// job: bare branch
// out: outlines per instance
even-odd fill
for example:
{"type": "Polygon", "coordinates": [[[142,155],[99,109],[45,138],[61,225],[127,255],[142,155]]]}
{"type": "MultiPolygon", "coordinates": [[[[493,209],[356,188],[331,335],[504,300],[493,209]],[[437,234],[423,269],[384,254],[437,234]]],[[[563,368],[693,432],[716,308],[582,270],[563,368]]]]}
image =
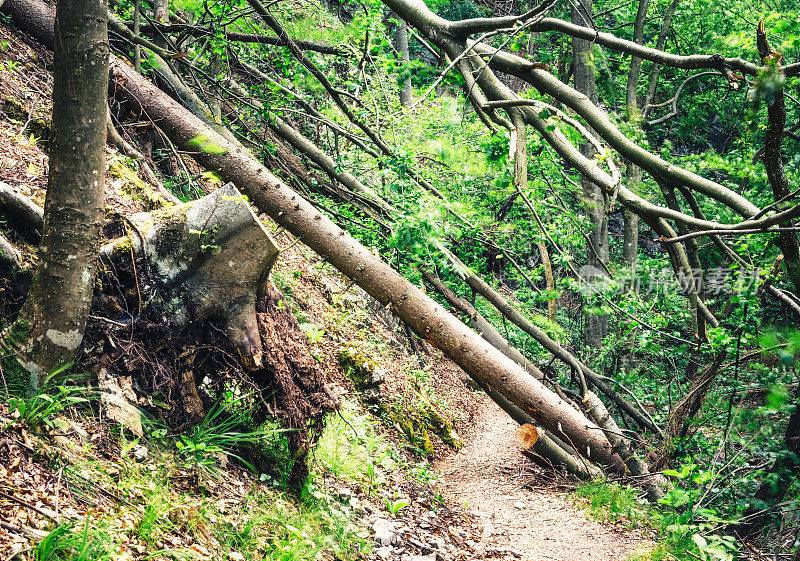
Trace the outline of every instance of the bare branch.
{"type": "Polygon", "coordinates": [[[645,124],[649,127],[657,126],[669,120],[678,114],[677,105],[679,99],[685,87],[691,82],[698,78],[711,75],[716,76],[721,76],[716,72],[703,72],[691,76],[687,78],[681,83],[673,97],[664,103],[658,104],[653,104],[645,107],[644,110],[648,112],[653,109],[669,105],[671,106],[670,112],[659,118],[648,122],[645,124]]]}
{"type": "MultiPolygon", "coordinates": [[[[569,36],[586,40],[651,62],[670,67],[686,69],[715,69],[721,72],[724,67],[750,75],[756,75],[760,66],[740,58],[727,58],[718,53],[709,55],[677,55],[654,49],[629,40],[622,39],[611,34],[576,25],[556,18],[544,18],[532,26],[533,31],[557,31],[569,36]]],[[[792,68],[792,75],[800,71],[800,64],[796,64],[797,69],[792,68]]]]}
{"type": "Polygon", "coordinates": [[[547,12],[554,4],[556,0],[547,0],[527,12],[518,16],[478,18],[467,19],[449,23],[446,28],[447,32],[459,38],[464,38],[471,34],[489,32],[511,27],[520,23],[527,22],[547,12]]]}

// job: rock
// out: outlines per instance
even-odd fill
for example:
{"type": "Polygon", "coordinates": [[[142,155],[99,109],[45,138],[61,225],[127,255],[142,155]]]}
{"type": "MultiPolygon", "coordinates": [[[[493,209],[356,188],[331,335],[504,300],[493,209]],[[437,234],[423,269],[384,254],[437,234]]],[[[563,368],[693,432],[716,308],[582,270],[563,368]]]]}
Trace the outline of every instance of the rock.
{"type": "Polygon", "coordinates": [[[395,525],[392,521],[381,518],[377,518],[373,524],[374,538],[376,542],[382,546],[399,545],[402,541],[397,530],[395,525]]]}
{"type": "Polygon", "coordinates": [[[353,497],[353,492],[349,489],[343,487],[336,490],[336,496],[343,502],[349,502],[353,497]]]}
{"type": "Polygon", "coordinates": [[[378,557],[382,559],[392,559],[394,555],[394,548],[387,546],[378,547],[375,553],[378,557]]]}
{"type": "Polygon", "coordinates": [[[509,556],[517,558],[521,558],[522,554],[513,549],[509,547],[490,547],[486,549],[486,555],[499,556],[509,556]]]}
{"type": "Polygon", "coordinates": [[[133,456],[136,462],[142,462],[147,459],[149,454],[148,450],[145,446],[137,444],[133,449],[133,456]]]}

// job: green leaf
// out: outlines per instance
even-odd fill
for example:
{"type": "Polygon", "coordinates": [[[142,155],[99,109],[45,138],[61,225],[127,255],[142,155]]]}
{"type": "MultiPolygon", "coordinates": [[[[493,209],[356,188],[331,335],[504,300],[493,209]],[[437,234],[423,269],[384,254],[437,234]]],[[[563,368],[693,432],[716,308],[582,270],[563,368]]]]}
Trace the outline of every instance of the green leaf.
{"type": "Polygon", "coordinates": [[[707,546],[707,541],[704,537],[699,534],[693,534],[691,538],[694,543],[702,550],[706,548],[707,546]]]}

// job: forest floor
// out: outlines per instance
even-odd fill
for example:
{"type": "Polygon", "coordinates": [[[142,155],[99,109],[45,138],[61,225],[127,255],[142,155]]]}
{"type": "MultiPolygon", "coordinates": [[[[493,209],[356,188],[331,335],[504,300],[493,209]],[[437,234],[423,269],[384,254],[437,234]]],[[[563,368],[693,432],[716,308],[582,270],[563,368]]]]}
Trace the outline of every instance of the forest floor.
{"type": "Polygon", "coordinates": [[[466,507],[482,528],[481,545],[488,551],[513,552],[526,561],[569,560],[623,560],[652,548],[654,544],[639,532],[626,529],[620,525],[602,524],[589,518],[586,513],[569,502],[564,492],[557,491],[557,482],[545,479],[543,471],[535,469],[521,454],[513,436],[517,426],[499,407],[490,402],[483,407],[479,421],[479,432],[460,450],[433,464],[442,473],[437,487],[446,501],[466,507]]]}
{"type": "MultiPolygon", "coordinates": [[[[59,413],[70,429],[58,437],[42,427],[38,436],[5,404],[0,404],[0,484],[0,559],[21,558],[13,552],[27,551],[57,526],[86,520],[88,536],[113,543],[114,559],[171,559],[173,555],[201,559],[278,559],[282,550],[298,552],[297,559],[396,559],[400,561],[448,561],[461,559],[584,560],[622,560],[653,545],[640,531],[617,524],[600,524],[568,501],[566,490],[575,485],[536,467],[521,455],[514,440],[516,425],[484,395],[467,387],[465,374],[433,347],[422,359],[409,352],[406,338],[391,315],[286,234],[273,230],[284,252],[272,275],[301,323],[319,328],[321,335],[309,344],[335,392],[349,403],[342,425],[329,428],[329,441],[322,440],[313,500],[304,502],[280,491],[275,480],[231,466],[217,468],[221,481],[187,484],[196,475],[166,442],[128,442],[106,421],[69,411],[59,413]],[[456,452],[434,438],[435,453],[427,459],[414,452],[393,427],[381,424],[358,404],[352,384],[338,365],[337,353],[346,346],[368,354],[385,370],[384,397],[399,403],[417,391],[438,403],[452,420],[466,446],[456,452]],[[330,532],[339,513],[352,522],[337,527],[348,543],[335,548],[314,533],[330,532]],[[362,473],[375,464],[383,482],[362,473]],[[377,430],[379,437],[352,435],[354,424],[363,435],[377,430]],[[352,473],[331,468],[350,461],[352,473]]],[[[42,203],[46,181],[47,158],[38,138],[46,133],[51,79],[45,68],[50,55],[0,24],[0,178],[42,203]]],[[[112,173],[109,183],[109,209],[125,213],[146,209],[149,201],[112,173]]],[[[128,164],[109,149],[109,162],[126,168],[128,164]]]]}

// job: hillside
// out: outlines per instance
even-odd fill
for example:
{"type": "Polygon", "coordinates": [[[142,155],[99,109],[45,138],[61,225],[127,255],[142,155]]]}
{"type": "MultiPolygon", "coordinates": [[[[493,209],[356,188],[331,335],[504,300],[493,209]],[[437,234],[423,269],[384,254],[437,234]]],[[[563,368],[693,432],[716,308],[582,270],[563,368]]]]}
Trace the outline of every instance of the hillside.
{"type": "Polygon", "coordinates": [[[800,83],[800,36],[790,4],[762,8],[745,0],[726,0],[719,13],[698,2],[475,3],[470,0],[382,0],[370,3],[161,0],[0,0],[0,559],[396,559],[410,561],[465,559],[773,559],[798,560],[800,293],[798,109],[792,92],[800,83]]]}

